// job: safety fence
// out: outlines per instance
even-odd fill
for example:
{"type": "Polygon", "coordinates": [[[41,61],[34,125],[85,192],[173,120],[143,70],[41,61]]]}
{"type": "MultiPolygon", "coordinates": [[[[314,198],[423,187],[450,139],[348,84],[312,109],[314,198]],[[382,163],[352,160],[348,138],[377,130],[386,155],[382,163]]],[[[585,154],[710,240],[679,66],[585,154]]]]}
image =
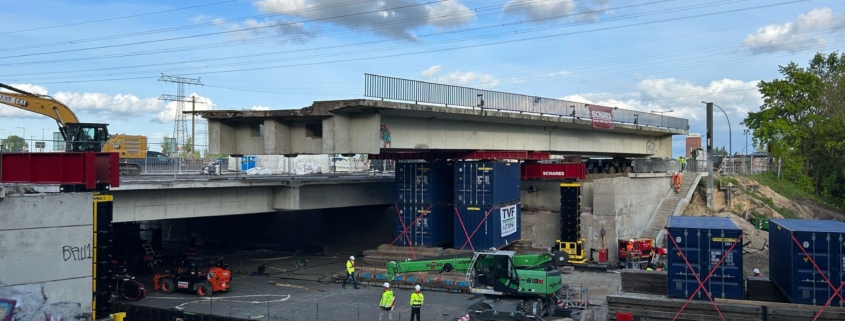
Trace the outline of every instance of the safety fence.
{"type": "MultiPolygon", "coordinates": [[[[390,77],[369,74],[365,74],[365,97],[417,102],[444,105],[448,107],[464,107],[537,114],[555,116],[563,116],[576,118],[591,119],[590,104],[571,101],[472,88],[390,77]]],[[[613,107],[612,112],[612,118],[613,122],[680,130],[688,130],[688,119],[666,116],[662,114],[623,109],[613,107]]]]}

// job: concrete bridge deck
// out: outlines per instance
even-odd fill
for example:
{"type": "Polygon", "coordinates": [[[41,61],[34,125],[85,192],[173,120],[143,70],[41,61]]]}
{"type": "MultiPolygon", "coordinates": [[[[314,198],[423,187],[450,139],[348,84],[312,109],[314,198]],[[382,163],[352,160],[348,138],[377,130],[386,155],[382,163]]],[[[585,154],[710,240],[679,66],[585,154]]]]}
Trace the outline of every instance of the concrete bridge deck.
{"type": "Polygon", "coordinates": [[[210,176],[143,176],[132,179],[123,179],[120,187],[113,188],[110,192],[114,197],[114,222],[126,222],[184,218],[263,213],[278,211],[304,210],[392,204],[394,197],[395,182],[393,175],[341,174],[307,176],[272,175],[262,176],[210,176]]]}
{"type": "Polygon", "coordinates": [[[556,154],[601,155],[627,157],[671,157],[672,136],[687,134],[685,130],[616,122],[613,129],[594,129],[591,118],[557,116],[528,113],[418,104],[365,99],[314,102],[311,106],[296,110],[250,111],[219,110],[196,112],[209,121],[209,148],[211,153],[237,155],[339,154],[379,154],[384,152],[438,150],[520,150],[550,152],[556,154]]]}

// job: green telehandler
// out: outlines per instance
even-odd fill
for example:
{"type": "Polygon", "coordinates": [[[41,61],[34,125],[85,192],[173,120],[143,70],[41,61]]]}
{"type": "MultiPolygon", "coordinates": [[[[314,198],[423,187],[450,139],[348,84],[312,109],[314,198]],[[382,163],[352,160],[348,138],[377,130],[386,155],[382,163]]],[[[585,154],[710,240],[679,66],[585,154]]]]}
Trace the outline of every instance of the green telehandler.
{"type": "Polygon", "coordinates": [[[472,307],[471,320],[542,320],[542,316],[553,315],[564,286],[559,268],[568,262],[568,254],[561,252],[517,255],[512,251],[492,250],[444,257],[430,258],[387,263],[387,278],[392,281],[397,273],[426,272],[455,272],[465,274],[472,294],[483,295],[485,299],[472,307]]]}

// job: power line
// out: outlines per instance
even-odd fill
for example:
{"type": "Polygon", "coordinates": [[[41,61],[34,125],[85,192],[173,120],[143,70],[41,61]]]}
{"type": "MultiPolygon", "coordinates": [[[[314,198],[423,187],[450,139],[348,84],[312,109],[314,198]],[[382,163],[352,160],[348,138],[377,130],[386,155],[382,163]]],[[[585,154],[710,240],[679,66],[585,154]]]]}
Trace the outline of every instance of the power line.
{"type": "MultiPolygon", "coordinates": [[[[169,72],[184,70],[192,70],[199,67],[207,69],[212,68],[239,65],[271,63],[277,61],[290,61],[300,59],[312,59],[318,57],[349,56],[351,54],[374,52],[382,52],[390,50],[398,50],[413,47],[418,47],[480,39],[513,35],[513,31],[487,35],[466,37],[422,44],[406,45],[384,48],[367,49],[356,52],[346,51],[339,53],[330,53],[319,55],[311,55],[299,57],[289,57],[277,59],[260,61],[253,60],[248,62],[236,62],[224,64],[213,65],[195,66],[180,68],[172,68],[166,70],[169,72]]],[[[519,31],[518,33],[527,33],[545,30],[553,28],[570,26],[572,24],[566,24],[558,26],[535,28],[519,31]]],[[[344,47],[347,45],[300,50],[291,50],[282,52],[270,53],[271,54],[277,54],[304,51],[311,51],[339,47],[344,47]]],[[[146,71],[135,71],[137,72],[115,73],[105,74],[109,76],[135,74],[148,72],[146,71]]],[[[557,36],[583,33],[603,30],[605,29],[595,29],[590,30],[559,34],[557,36]]],[[[235,56],[238,58],[252,58],[269,54],[251,54],[247,55],[235,56]]],[[[671,11],[698,9],[699,5],[690,7],[674,8],[671,11]]],[[[637,17],[662,13],[661,11],[654,11],[635,15],[637,17]]],[[[215,58],[196,60],[200,62],[229,59],[229,57],[224,58],[215,58]]],[[[493,43],[497,44],[536,39],[537,38],[524,39],[493,43]]],[[[604,28],[609,29],[625,28],[638,25],[640,24],[634,24],[616,27],[604,28]]],[[[486,46],[491,44],[483,44],[474,46],[460,47],[456,47],[456,49],[482,46],[486,46]]],[[[97,70],[108,69],[106,70],[129,68],[128,67],[103,68],[97,70]]],[[[162,65],[160,64],[153,64],[151,65],[143,65],[138,67],[162,65]]],[[[38,76],[43,77],[44,73],[39,73],[38,76]]],[[[84,72],[83,71],[69,71],[67,72],[84,72]]],[[[427,53],[433,51],[425,51],[421,53],[427,53]]]]}
{"type": "Polygon", "coordinates": [[[172,9],[160,11],[145,13],[118,17],[86,21],[82,22],[57,25],[26,29],[12,31],[0,32],[0,35],[40,30],[81,25],[109,21],[145,16],[178,11],[211,6],[238,1],[240,0],[227,0],[217,2],[199,5],[172,9]]]}
{"type": "MultiPolygon", "coordinates": [[[[236,72],[296,67],[366,60],[398,57],[456,50],[460,49],[484,47],[509,43],[553,38],[570,35],[626,28],[675,21],[718,15],[728,13],[733,13],[800,2],[803,2],[807,0],[797,0],[729,10],[717,12],[697,14],[688,16],[663,19],[632,24],[615,26],[548,35],[480,44],[438,49],[405,53],[399,53],[386,55],[344,59],[329,61],[325,61],[306,63],[270,66],[212,71],[190,73],[193,75],[205,75],[236,72]]],[[[126,78],[118,78],[95,80],[83,80],[59,82],[51,82],[54,83],[73,83],[78,82],[101,81],[136,79],[144,79],[150,77],[128,77],[126,78]]]]}

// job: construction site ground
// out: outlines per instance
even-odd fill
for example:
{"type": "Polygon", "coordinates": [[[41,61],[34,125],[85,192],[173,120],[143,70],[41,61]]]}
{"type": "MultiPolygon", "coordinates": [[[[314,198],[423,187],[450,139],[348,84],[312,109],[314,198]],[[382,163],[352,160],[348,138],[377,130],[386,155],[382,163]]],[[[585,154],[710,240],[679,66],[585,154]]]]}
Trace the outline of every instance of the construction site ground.
{"type": "Polygon", "coordinates": [[[729,217],[742,228],[744,233],[743,250],[743,263],[745,275],[752,275],[753,269],[758,268],[764,276],[768,276],[769,265],[768,256],[768,232],[756,229],[748,220],[756,215],[771,218],[790,218],[832,220],[845,221],[845,212],[830,206],[816,202],[804,197],[790,199],[779,194],[767,186],[761,185],[751,178],[740,176],[725,177],[717,174],[714,178],[713,212],[706,208],[706,187],[702,186],[707,180],[702,178],[702,183],[693,195],[692,199],[682,215],[689,216],[710,216],[729,217]],[[728,202],[728,192],[725,186],[733,186],[730,204],[728,202]],[[718,184],[721,180],[723,188],[719,188],[718,184]],[[740,186],[733,184],[734,179],[740,186]]]}
{"type": "MultiPolygon", "coordinates": [[[[290,321],[331,321],[378,320],[378,302],[382,288],[378,286],[363,286],[357,291],[350,284],[343,290],[340,283],[331,283],[332,276],[342,273],[347,256],[311,257],[298,256],[293,258],[273,259],[267,261],[270,266],[266,271],[270,276],[248,276],[262,262],[251,256],[226,256],[233,275],[231,288],[226,292],[216,292],[213,297],[200,298],[193,293],[181,292],[165,294],[153,290],[151,277],[141,278],[147,288],[147,297],[131,304],[168,309],[179,309],[188,312],[229,316],[246,319],[290,321]],[[303,259],[308,262],[305,269],[293,268],[293,262],[303,259]]],[[[621,285],[620,275],[616,273],[603,273],[575,271],[564,275],[564,283],[574,287],[588,287],[590,292],[590,303],[595,306],[581,316],[581,320],[606,320],[607,307],[603,306],[607,293],[617,292],[621,285]]],[[[432,291],[425,291],[424,320],[454,320],[466,314],[470,306],[478,302],[482,298],[475,295],[432,291]]],[[[395,289],[396,303],[392,320],[408,320],[410,312],[408,302],[412,289],[395,289]]],[[[550,317],[546,321],[561,321],[570,319],[559,317],[550,317]]]]}

